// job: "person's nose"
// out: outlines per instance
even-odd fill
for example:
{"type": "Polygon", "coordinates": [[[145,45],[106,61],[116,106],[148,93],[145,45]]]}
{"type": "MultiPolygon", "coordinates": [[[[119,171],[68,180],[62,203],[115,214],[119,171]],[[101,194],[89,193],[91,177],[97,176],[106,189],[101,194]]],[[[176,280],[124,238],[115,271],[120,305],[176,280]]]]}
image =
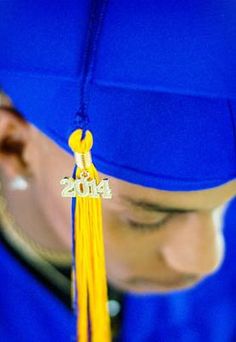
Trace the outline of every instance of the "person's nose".
{"type": "Polygon", "coordinates": [[[206,275],[215,271],[219,266],[222,260],[224,252],[224,240],[222,230],[214,219],[212,213],[206,212],[194,212],[182,215],[179,221],[176,225],[170,232],[163,247],[162,252],[166,262],[171,268],[179,272],[195,274],[196,275],[206,275]]]}

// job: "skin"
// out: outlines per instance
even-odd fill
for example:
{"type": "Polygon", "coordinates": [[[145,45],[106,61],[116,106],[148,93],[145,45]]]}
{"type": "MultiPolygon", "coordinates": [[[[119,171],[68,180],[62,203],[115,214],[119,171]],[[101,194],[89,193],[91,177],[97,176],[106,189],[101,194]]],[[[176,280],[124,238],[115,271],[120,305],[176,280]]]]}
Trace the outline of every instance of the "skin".
{"type": "MultiPolygon", "coordinates": [[[[224,241],[222,229],[222,220],[227,203],[236,195],[236,182],[232,181],[219,187],[203,191],[183,192],[162,191],[125,182],[100,173],[101,178],[109,177],[113,195],[112,200],[103,200],[103,221],[108,281],[121,290],[137,292],[155,292],[162,293],[175,291],[191,287],[218,269],[222,261],[224,253],[224,241]]],[[[71,174],[74,163],[73,157],[68,154],[56,145],[34,127],[25,122],[12,113],[12,106],[9,100],[5,96],[2,109],[0,109],[0,164],[2,184],[2,193],[5,198],[10,212],[16,222],[27,235],[44,247],[59,251],[70,252],[71,244],[70,217],[70,201],[60,196],[61,190],[60,179],[71,174]],[[9,184],[18,174],[28,178],[29,186],[26,191],[11,190],[9,184]],[[4,141],[11,145],[13,152],[6,151],[4,141]],[[21,145],[22,149],[18,150],[13,147],[21,145]]]]}

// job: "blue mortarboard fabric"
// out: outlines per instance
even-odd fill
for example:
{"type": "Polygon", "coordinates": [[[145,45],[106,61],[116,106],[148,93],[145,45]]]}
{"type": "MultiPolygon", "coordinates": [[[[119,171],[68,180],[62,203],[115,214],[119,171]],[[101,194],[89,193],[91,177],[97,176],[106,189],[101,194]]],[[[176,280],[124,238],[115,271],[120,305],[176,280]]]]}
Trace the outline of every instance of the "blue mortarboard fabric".
{"type": "Polygon", "coordinates": [[[169,190],[195,190],[218,186],[236,177],[236,143],[235,134],[236,112],[236,6],[235,0],[200,0],[160,1],[156,0],[66,1],[10,1],[0,1],[0,86],[12,99],[15,105],[29,121],[38,127],[66,150],[69,134],[78,120],[78,112],[82,106],[90,120],[89,126],[94,136],[94,162],[99,170],[109,175],[144,186],[169,190]]]}

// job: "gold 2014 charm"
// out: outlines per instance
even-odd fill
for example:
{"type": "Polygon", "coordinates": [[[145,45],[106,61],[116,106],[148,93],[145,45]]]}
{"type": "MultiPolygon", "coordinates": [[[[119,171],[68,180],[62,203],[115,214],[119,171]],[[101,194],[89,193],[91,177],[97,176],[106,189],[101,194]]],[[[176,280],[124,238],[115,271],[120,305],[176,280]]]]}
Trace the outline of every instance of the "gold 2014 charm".
{"type": "Polygon", "coordinates": [[[99,184],[98,183],[97,185],[95,180],[89,180],[89,173],[87,172],[83,172],[80,174],[80,178],[75,179],[71,177],[67,177],[63,178],[60,182],[61,185],[65,185],[65,188],[63,189],[61,193],[62,197],[75,197],[77,196],[82,197],[86,197],[97,198],[101,196],[102,198],[107,199],[111,199],[112,197],[111,189],[109,185],[109,180],[106,178],[101,180],[99,184]]]}

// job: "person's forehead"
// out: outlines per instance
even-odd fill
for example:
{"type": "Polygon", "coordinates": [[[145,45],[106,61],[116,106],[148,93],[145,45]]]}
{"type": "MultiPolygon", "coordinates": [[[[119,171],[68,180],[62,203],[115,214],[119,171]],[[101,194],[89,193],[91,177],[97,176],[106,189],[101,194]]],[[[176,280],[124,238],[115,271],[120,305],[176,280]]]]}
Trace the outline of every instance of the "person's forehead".
{"type": "Polygon", "coordinates": [[[217,207],[228,201],[236,195],[236,181],[232,181],[217,187],[205,190],[184,192],[180,191],[165,191],[141,186],[124,181],[108,176],[112,188],[113,200],[117,203],[121,203],[129,205],[132,205],[132,200],[159,204],[171,208],[179,208],[198,210],[203,210],[212,209],[217,207]]]}

